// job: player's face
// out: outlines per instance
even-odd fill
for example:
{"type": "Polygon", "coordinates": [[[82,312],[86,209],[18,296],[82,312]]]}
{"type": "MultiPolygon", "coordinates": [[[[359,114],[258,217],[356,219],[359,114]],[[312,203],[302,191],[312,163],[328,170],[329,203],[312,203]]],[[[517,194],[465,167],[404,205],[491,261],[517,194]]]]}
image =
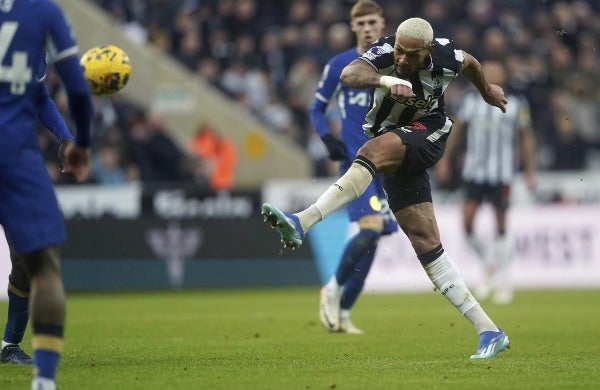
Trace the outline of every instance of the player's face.
{"type": "Polygon", "coordinates": [[[401,35],[396,36],[394,51],[394,60],[396,67],[396,71],[399,76],[404,78],[417,71],[421,68],[425,60],[431,52],[431,46],[424,47],[421,40],[401,35]]]}
{"type": "Polygon", "coordinates": [[[385,24],[383,17],[377,14],[373,14],[357,17],[351,21],[351,30],[356,34],[357,41],[360,46],[369,46],[381,37],[385,24]]]}

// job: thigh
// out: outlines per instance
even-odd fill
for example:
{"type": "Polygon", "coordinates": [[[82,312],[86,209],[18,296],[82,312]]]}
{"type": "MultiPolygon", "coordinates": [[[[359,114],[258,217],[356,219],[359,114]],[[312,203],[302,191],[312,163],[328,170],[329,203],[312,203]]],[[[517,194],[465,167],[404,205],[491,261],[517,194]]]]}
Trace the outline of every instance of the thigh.
{"type": "Polygon", "coordinates": [[[2,183],[0,187],[0,222],[4,228],[8,243],[14,250],[18,254],[28,253],[45,247],[62,243],[66,237],[64,223],[51,180],[46,170],[45,164],[41,155],[32,150],[26,150],[16,157],[11,155],[12,159],[7,163],[8,157],[3,155],[3,160],[0,164],[0,179],[2,183]]]}

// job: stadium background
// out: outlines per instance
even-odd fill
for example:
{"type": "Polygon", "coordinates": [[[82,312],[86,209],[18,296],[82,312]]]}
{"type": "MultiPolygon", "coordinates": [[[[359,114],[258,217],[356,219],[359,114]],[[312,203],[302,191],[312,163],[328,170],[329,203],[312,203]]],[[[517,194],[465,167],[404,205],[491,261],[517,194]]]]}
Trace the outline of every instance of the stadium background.
{"type": "MultiPolygon", "coordinates": [[[[70,238],[63,248],[65,284],[70,291],[302,285],[318,285],[330,271],[349,228],[343,213],[338,213],[309,234],[309,243],[299,251],[281,252],[272,232],[262,224],[258,206],[264,201],[273,201],[292,211],[311,201],[331,180],[335,170],[309,123],[306,111],[325,61],[333,54],[353,45],[346,18],[353,1],[155,0],[58,1],[70,16],[82,49],[108,42],[125,48],[135,66],[130,84],[120,93],[109,98],[95,98],[94,156],[93,176],[89,183],[77,186],[57,173],[56,143],[40,128],[40,141],[56,184],[70,238]]],[[[510,87],[529,96],[538,143],[538,182],[535,194],[528,194],[519,180],[516,184],[511,215],[518,251],[514,271],[518,288],[600,286],[600,237],[595,216],[600,215],[600,95],[596,87],[600,78],[600,5],[592,1],[447,1],[412,2],[380,1],[386,11],[389,34],[404,17],[419,15],[431,21],[438,36],[454,36],[461,47],[482,59],[501,58],[510,67],[510,87]]],[[[419,291],[430,288],[403,237],[397,235],[384,245],[368,282],[373,290],[419,291]]],[[[436,186],[436,200],[443,237],[470,282],[478,279],[477,266],[467,248],[460,245],[460,220],[457,214],[460,195],[458,177],[447,187],[436,186]]],[[[59,108],[66,114],[66,98],[52,72],[47,79],[59,108]]],[[[451,113],[467,89],[463,82],[448,92],[447,101],[451,113]]],[[[4,293],[8,263],[1,262],[0,290],[4,293]]],[[[481,231],[490,225],[489,213],[478,221],[481,231]]],[[[331,111],[332,124],[336,122],[336,111],[331,111]]]]}

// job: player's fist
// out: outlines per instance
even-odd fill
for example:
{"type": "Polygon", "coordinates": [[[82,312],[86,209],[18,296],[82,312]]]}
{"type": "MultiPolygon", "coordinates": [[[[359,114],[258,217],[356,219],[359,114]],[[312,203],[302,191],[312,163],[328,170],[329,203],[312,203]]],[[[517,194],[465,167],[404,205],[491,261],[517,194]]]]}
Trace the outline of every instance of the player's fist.
{"type": "Polygon", "coordinates": [[[78,182],[82,182],[88,179],[90,170],[91,152],[89,148],[82,148],[76,145],[72,140],[67,138],[62,141],[58,152],[60,164],[60,172],[66,174],[72,174],[78,182]]]}
{"type": "Polygon", "coordinates": [[[346,148],[344,144],[339,140],[330,134],[325,134],[327,135],[321,137],[322,140],[326,147],[328,151],[328,155],[330,159],[335,161],[346,160],[348,159],[348,153],[346,148]]]}

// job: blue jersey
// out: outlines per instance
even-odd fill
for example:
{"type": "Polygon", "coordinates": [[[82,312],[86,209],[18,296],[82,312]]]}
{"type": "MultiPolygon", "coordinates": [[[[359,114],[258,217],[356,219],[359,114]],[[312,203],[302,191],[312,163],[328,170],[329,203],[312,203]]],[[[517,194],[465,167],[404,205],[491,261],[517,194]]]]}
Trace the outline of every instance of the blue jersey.
{"type": "Polygon", "coordinates": [[[44,118],[57,113],[44,111],[44,99],[49,99],[44,93],[43,76],[45,72],[45,56],[54,63],[67,92],[71,112],[77,127],[77,141],[80,146],[88,146],[92,109],[89,90],[77,57],[78,49],[71,30],[62,11],[52,0],[0,0],[0,183],[0,222],[4,228],[10,247],[20,254],[59,244],[66,238],[63,220],[49,175],[37,142],[36,126],[38,113],[44,118]]]}
{"type": "Polygon", "coordinates": [[[346,86],[339,81],[343,68],[361,55],[354,48],[337,55],[330,60],[324,68],[320,82],[310,109],[311,121],[320,137],[329,133],[325,112],[330,100],[335,99],[341,114],[341,138],[347,149],[351,160],[355,156],[357,151],[368,139],[363,133],[361,126],[371,105],[371,91],[367,89],[354,89],[346,86]]]}
{"type": "Polygon", "coordinates": [[[4,1],[0,7],[0,104],[1,109],[0,122],[1,136],[3,140],[10,139],[20,143],[33,141],[36,115],[36,100],[38,96],[37,84],[43,74],[46,52],[53,63],[77,54],[78,50],[71,31],[62,12],[53,2],[45,0],[17,0],[13,2],[4,1]]]}
{"type": "MultiPolygon", "coordinates": [[[[329,133],[329,128],[327,123],[326,112],[329,102],[335,99],[341,114],[341,138],[348,152],[349,159],[345,161],[340,161],[340,175],[347,171],[361,146],[369,140],[362,129],[362,125],[371,106],[372,92],[368,89],[356,89],[348,87],[340,82],[341,73],[345,66],[360,56],[355,48],[334,56],[325,67],[317,91],[310,107],[310,117],[312,125],[321,137],[329,133]]],[[[356,221],[367,215],[382,214],[384,219],[384,227],[383,234],[390,234],[397,231],[398,227],[394,217],[389,208],[381,177],[377,175],[360,197],[348,204],[347,209],[351,221],[356,221]]]]}

